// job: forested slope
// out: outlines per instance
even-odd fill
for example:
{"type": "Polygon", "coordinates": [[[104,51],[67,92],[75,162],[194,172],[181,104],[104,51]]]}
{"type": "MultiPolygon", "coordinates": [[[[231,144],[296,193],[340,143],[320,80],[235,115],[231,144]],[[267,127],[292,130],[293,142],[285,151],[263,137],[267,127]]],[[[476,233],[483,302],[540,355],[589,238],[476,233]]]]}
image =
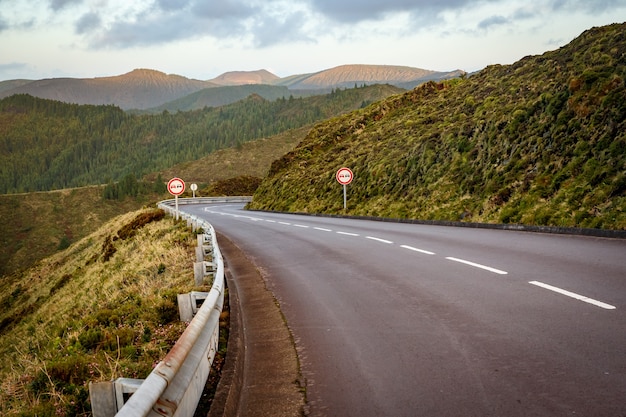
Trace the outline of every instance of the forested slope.
{"type": "Polygon", "coordinates": [[[270,174],[258,190],[250,207],[260,209],[330,213],[343,212],[342,190],[333,177],[340,166],[352,167],[356,178],[348,187],[348,214],[406,218],[474,221],[626,229],[626,23],[588,30],[562,49],[525,59],[508,66],[491,66],[466,79],[428,84],[317,126],[297,148],[273,164],[270,174]]]}
{"type": "Polygon", "coordinates": [[[16,95],[0,100],[0,193],[11,193],[68,188],[117,181],[130,174],[139,178],[146,174],[160,171],[182,162],[196,160],[218,149],[269,136],[347,112],[402,91],[397,87],[377,85],[346,90],[338,90],[326,95],[298,99],[284,98],[269,102],[256,94],[228,106],[176,113],[163,112],[157,115],[130,115],[113,106],[74,105],[22,95],[16,95]]]}

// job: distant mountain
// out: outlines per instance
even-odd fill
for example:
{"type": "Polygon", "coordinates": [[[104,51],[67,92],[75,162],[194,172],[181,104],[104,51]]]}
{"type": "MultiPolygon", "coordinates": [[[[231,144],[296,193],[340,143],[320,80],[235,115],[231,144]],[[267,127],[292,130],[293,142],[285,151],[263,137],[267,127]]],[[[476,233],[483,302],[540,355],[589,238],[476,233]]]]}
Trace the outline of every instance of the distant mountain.
{"type": "Polygon", "coordinates": [[[227,72],[209,81],[215,84],[223,86],[231,86],[251,84],[273,84],[281,78],[265,70],[259,70],[257,71],[239,71],[227,72]]]}
{"type": "Polygon", "coordinates": [[[356,85],[368,84],[366,85],[385,83],[407,89],[413,88],[418,85],[431,80],[440,80],[460,77],[464,72],[460,70],[448,72],[440,72],[404,66],[376,65],[343,65],[315,73],[288,77],[277,82],[278,85],[285,85],[292,89],[322,89],[332,87],[352,87],[356,85]]]}
{"type": "Polygon", "coordinates": [[[177,75],[169,75],[158,71],[146,69],[137,69],[125,74],[117,76],[86,79],[66,78],[57,78],[32,81],[0,92],[0,99],[15,94],[29,94],[36,97],[77,104],[116,105],[123,109],[143,109],[158,106],[162,104],[215,85],[207,81],[194,80],[177,75]]]}
{"type": "Polygon", "coordinates": [[[410,89],[429,80],[442,80],[461,76],[464,71],[439,72],[403,66],[369,65],[344,65],[310,74],[300,74],[281,78],[265,70],[227,72],[209,81],[202,81],[148,69],[137,69],[125,74],[117,76],[84,79],[72,78],[55,78],[39,80],[12,80],[0,82],[0,99],[16,94],[28,94],[36,97],[77,104],[115,105],[125,110],[136,109],[141,110],[161,108],[173,111],[200,108],[189,103],[196,101],[203,102],[201,106],[217,106],[231,103],[241,99],[242,86],[267,86],[282,87],[282,90],[262,90],[270,96],[257,91],[253,92],[272,100],[280,91],[284,91],[283,97],[329,93],[334,88],[351,88],[357,85],[387,84],[406,89],[410,89]],[[214,92],[206,92],[187,98],[185,97],[203,90],[222,87],[214,92]]]}
{"type": "Polygon", "coordinates": [[[33,82],[33,80],[19,79],[15,79],[17,80],[0,81],[0,94],[5,91],[11,90],[33,82]]]}

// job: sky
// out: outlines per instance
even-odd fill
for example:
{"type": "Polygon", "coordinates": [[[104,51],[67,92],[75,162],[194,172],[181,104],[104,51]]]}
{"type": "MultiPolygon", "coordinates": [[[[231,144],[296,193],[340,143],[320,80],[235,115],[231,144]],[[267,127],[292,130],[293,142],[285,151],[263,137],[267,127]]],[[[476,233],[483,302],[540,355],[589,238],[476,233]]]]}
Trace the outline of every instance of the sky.
{"type": "Polygon", "coordinates": [[[590,27],[626,22],[626,0],[239,0],[0,0],[0,80],[68,77],[87,78],[121,75],[138,68],[146,68],[206,81],[229,71],[252,71],[265,69],[280,77],[315,72],[346,64],[400,65],[439,71],[464,70],[470,73],[492,64],[510,64],[528,55],[537,55],[564,46],[590,27]]]}

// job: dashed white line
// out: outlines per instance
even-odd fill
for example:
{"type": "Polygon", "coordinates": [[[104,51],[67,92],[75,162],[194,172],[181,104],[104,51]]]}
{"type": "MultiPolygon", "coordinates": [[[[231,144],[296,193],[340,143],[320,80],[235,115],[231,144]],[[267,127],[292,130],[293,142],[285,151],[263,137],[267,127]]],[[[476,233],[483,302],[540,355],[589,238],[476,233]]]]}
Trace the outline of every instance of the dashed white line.
{"type": "Polygon", "coordinates": [[[338,231],[335,233],[348,236],[359,236],[359,234],[346,232],[338,231]]]}
{"type": "Polygon", "coordinates": [[[468,265],[486,270],[497,274],[504,275],[508,274],[508,272],[504,271],[498,269],[483,265],[469,261],[452,257],[446,257],[445,259],[456,262],[462,263],[468,265]]]}
{"type": "Polygon", "coordinates": [[[333,230],[329,229],[320,227],[314,227],[315,230],[323,231],[327,232],[331,232],[333,230]]]}
{"type": "Polygon", "coordinates": [[[430,251],[425,250],[416,248],[411,246],[405,245],[401,245],[400,247],[413,251],[429,255],[435,255],[435,253],[430,251]]]}
{"type": "Polygon", "coordinates": [[[388,240],[375,237],[369,236],[367,236],[364,238],[376,241],[383,243],[389,244],[393,244],[393,242],[388,240]]]}
{"type": "Polygon", "coordinates": [[[277,223],[284,225],[291,225],[291,223],[287,222],[280,221],[277,223]]]}
{"type": "Polygon", "coordinates": [[[300,224],[293,224],[294,227],[305,228],[309,228],[309,226],[300,224]]]}
{"type": "Polygon", "coordinates": [[[612,305],[578,294],[556,287],[541,282],[535,281],[530,281],[529,284],[535,285],[554,292],[576,299],[605,309],[616,309],[616,307],[612,305]]]}
{"type": "Polygon", "coordinates": [[[269,220],[267,219],[264,221],[271,223],[275,223],[277,222],[273,220],[269,220]]]}

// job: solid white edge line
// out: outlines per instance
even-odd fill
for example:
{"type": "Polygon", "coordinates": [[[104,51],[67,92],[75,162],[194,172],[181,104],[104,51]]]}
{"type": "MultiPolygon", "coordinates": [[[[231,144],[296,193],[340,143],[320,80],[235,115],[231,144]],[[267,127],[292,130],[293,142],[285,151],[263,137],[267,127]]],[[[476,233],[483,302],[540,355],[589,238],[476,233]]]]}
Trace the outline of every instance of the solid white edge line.
{"type": "Polygon", "coordinates": [[[556,287],[537,281],[529,281],[529,284],[535,285],[554,292],[585,302],[602,308],[611,310],[617,308],[614,306],[582,295],[581,295],[556,287]]]}
{"type": "Polygon", "coordinates": [[[380,242],[382,243],[393,244],[393,242],[388,240],[383,239],[370,236],[366,236],[366,239],[368,239],[380,242]]]}
{"type": "Polygon", "coordinates": [[[429,255],[435,255],[435,253],[430,251],[419,249],[411,246],[405,245],[401,245],[400,247],[413,251],[429,255]]]}
{"type": "Polygon", "coordinates": [[[447,257],[444,259],[447,259],[456,262],[462,263],[468,265],[486,270],[497,274],[504,275],[508,274],[508,272],[497,269],[487,266],[476,263],[469,261],[452,257],[447,257]]]}

